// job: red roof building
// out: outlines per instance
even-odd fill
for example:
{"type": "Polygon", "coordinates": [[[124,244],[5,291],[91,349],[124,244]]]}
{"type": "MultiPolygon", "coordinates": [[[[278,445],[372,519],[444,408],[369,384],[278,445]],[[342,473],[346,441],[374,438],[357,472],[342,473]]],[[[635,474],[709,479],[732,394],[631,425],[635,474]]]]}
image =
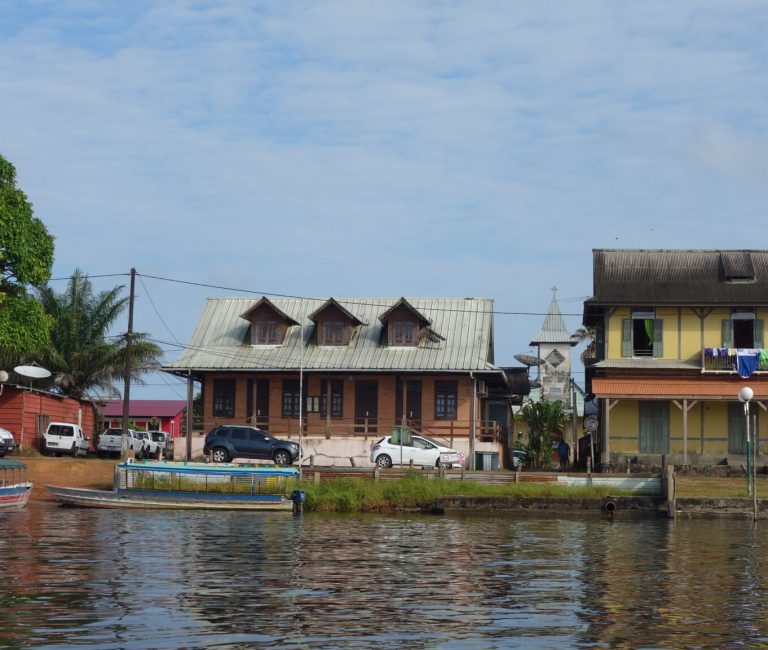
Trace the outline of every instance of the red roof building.
{"type": "MultiPolygon", "coordinates": [[[[172,437],[182,436],[185,432],[185,417],[187,404],[185,400],[131,400],[129,404],[129,426],[150,430],[158,430],[170,433],[172,437]]],[[[103,420],[105,428],[122,426],[123,407],[123,400],[115,400],[104,403],[103,414],[103,420]]]]}

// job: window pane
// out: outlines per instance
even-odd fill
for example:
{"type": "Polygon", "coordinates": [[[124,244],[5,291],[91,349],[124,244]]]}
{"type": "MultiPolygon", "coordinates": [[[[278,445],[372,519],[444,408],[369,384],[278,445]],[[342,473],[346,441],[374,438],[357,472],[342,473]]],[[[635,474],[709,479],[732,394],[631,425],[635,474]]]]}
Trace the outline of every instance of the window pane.
{"type": "Polygon", "coordinates": [[[435,415],[436,419],[455,419],[457,412],[457,381],[439,381],[435,383],[435,415]]]}
{"type": "Polygon", "coordinates": [[[213,383],[213,415],[217,417],[234,417],[235,407],[235,392],[236,384],[234,379],[215,379],[213,383]]]}

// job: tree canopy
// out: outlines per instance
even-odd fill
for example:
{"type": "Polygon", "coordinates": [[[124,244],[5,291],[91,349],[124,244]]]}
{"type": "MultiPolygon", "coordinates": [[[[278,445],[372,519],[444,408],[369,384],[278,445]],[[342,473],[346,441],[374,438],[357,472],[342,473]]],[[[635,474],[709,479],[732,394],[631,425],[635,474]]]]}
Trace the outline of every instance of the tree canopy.
{"type": "MultiPolygon", "coordinates": [[[[35,355],[37,360],[53,373],[52,380],[54,390],[80,399],[93,391],[105,392],[115,396],[120,394],[114,384],[123,378],[126,356],[126,339],[123,335],[110,340],[107,336],[110,327],[127,306],[128,297],[120,297],[123,286],[95,293],[89,277],[77,269],[70,278],[64,291],[59,294],[47,285],[39,290],[40,301],[45,311],[53,320],[50,342],[35,355]]],[[[146,334],[134,333],[132,339],[132,380],[141,383],[141,375],[158,368],[162,352],[159,346],[147,340],[146,334]]]]}
{"type": "Polygon", "coordinates": [[[39,348],[47,343],[52,320],[44,313],[42,306],[27,290],[27,286],[40,287],[49,280],[53,261],[54,241],[43,223],[34,216],[32,207],[24,192],[16,186],[16,168],[0,154],[0,357],[13,356],[39,348]]]}

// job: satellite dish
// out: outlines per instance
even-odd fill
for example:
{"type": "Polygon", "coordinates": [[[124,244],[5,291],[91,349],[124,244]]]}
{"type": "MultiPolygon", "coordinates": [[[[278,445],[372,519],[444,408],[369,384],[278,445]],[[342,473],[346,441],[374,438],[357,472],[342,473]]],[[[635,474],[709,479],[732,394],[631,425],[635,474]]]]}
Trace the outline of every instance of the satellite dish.
{"type": "Polygon", "coordinates": [[[51,372],[43,367],[36,365],[22,365],[14,367],[14,372],[25,377],[33,379],[41,379],[51,377],[51,372]]]}
{"type": "Polygon", "coordinates": [[[538,357],[532,355],[524,354],[515,354],[514,357],[515,359],[524,364],[530,366],[537,366],[544,365],[546,362],[538,357]]]}

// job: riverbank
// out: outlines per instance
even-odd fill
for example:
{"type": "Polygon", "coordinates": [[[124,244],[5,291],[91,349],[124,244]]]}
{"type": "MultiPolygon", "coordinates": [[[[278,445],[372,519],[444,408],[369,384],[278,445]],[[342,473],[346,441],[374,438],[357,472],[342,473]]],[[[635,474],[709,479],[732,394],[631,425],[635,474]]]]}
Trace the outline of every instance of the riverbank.
{"type": "Polygon", "coordinates": [[[34,484],[30,497],[30,502],[56,502],[46,489],[45,485],[58,485],[68,487],[78,487],[100,489],[111,489],[113,481],[114,469],[117,460],[92,458],[50,457],[38,455],[32,456],[12,456],[25,464],[27,468],[27,478],[34,484]]]}
{"type": "MultiPolygon", "coordinates": [[[[307,481],[295,487],[305,491],[307,512],[391,512],[406,511],[499,513],[503,511],[602,511],[609,501],[620,511],[641,510],[650,512],[661,507],[655,500],[653,504],[636,493],[607,486],[580,487],[553,482],[552,475],[544,475],[541,483],[531,481],[533,474],[526,475],[528,482],[488,484],[473,480],[426,478],[416,471],[396,479],[372,480],[373,473],[356,477],[334,478],[334,472],[326,472],[321,482],[307,481]],[[619,498],[633,500],[618,502],[619,498]]],[[[49,485],[111,490],[116,459],[28,456],[12,456],[25,463],[29,480],[35,484],[29,501],[40,503],[56,503],[44,486],[49,485]]],[[[745,479],[679,476],[676,480],[676,505],[678,512],[696,515],[747,514],[752,512],[751,498],[747,497],[745,479]]],[[[768,506],[768,481],[761,477],[757,481],[760,517],[765,517],[768,506]]],[[[499,476],[507,473],[487,473],[499,476]]]]}

